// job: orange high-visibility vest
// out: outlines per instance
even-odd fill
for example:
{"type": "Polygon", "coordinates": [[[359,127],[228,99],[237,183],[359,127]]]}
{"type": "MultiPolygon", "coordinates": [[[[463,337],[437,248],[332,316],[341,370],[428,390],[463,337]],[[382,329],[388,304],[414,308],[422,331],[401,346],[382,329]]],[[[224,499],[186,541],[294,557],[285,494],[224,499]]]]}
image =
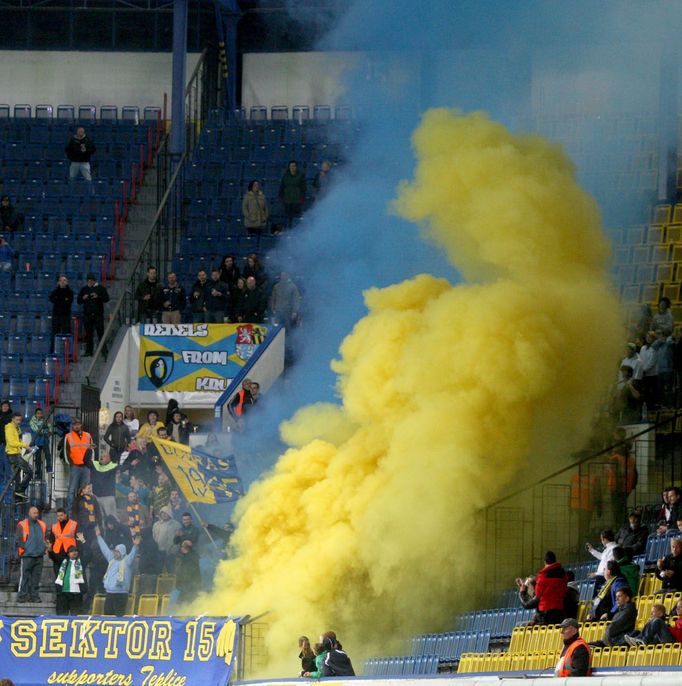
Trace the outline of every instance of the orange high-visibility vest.
{"type": "MultiPolygon", "coordinates": [[[[29,534],[29,522],[28,518],[20,521],[19,525],[22,531],[22,538],[21,542],[24,543],[28,540],[29,534]]],[[[39,524],[43,534],[43,538],[45,537],[47,529],[46,524],[42,520],[38,519],[39,524]]],[[[18,547],[18,552],[20,556],[23,556],[25,550],[22,546],[18,547]]]]}
{"type": "Polygon", "coordinates": [[[77,545],[75,535],[76,535],[77,523],[70,519],[65,524],[64,528],[60,530],[58,521],[51,526],[51,531],[55,539],[52,549],[53,553],[67,552],[70,547],[77,545]]]}
{"type": "Polygon", "coordinates": [[[91,447],[92,441],[90,434],[84,431],[82,432],[82,436],[79,437],[77,433],[72,430],[66,437],[69,447],[69,457],[72,464],[80,466],[84,464],[85,455],[88,449],[91,447]]]}
{"type": "Polygon", "coordinates": [[[239,401],[234,409],[236,417],[242,417],[243,411],[246,390],[242,389],[238,393],[239,401]]]}
{"type": "Polygon", "coordinates": [[[587,676],[592,676],[591,661],[591,651],[589,646],[583,638],[579,638],[569,645],[564,655],[560,657],[555,670],[555,677],[566,677],[570,676],[572,665],[572,656],[577,647],[581,646],[585,646],[588,652],[588,665],[587,676]]]}

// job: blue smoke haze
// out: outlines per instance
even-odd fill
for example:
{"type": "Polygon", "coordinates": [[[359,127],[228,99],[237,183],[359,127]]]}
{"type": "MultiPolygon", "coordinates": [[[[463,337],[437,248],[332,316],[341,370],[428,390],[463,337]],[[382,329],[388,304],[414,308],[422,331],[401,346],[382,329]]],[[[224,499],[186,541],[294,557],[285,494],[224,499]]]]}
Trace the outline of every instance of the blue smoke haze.
{"type": "MultiPolygon", "coordinates": [[[[596,195],[609,223],[635,223],[651,199],[651,191],[629,195],[614,182],[625,165],[635,165],[633,173],[644,173],[656,163],[640,151],[641,141],[613,130],[615,113],[642,118],[648,113],[653,137],[657,137],[661,49],[668,48],[679,65],[680,3],[562,2],[467,0],[359,0],[350,4],[339,2],[339,23],[334,31],[320,42],[319,50],[359,50],[367,53],[356,70],[348,75],[348,101],[363,115],[362,133],[346,167],[337,169],[335,182],[326,198],[315,205],[273,261],[288,263],[294,281],[298,275],[305,294],[304,326],[291,337],[298,361],[285,378],[263,398],[249,434],[238,437],[236,445],[245,485],[273,465],[282,448],[277,439],[278,423],[309,402],[336,400],[335,379],[329,367],[341,342],[365,311],[361,292],[372,286],[386,286],[425,271],[457,282],[459,276],[437,248],[421,239],[419,229],[390,214],[388,207],[400,180],[411,177],[414,161],[409,140],[423,110],[433,106],[457,107],[465,111],[483,109],[512,128],[541,131],[564,143],[578,165],[579,178],[596,195]]],[[[290,12],[297,14],[296,2],[289,2],[290,12]]]]}

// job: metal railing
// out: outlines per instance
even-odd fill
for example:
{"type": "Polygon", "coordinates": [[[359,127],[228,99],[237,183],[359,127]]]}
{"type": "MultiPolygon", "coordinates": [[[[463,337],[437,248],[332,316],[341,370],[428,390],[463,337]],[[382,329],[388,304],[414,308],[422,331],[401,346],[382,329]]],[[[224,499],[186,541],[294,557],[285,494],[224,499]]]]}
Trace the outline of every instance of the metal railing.
{"type": "Polygon", "coordinates": [[[643,512],[643,521],[656,519],[655,507],[664,487],[679,483],[682,472],[682,410],[658,412],[653,422],[622,427],[628,432],[625,441],[612,442],[604,448],[577,457],[573,463],[544,476],[530,485],[516,490],[487,507],[479,535],[491,555],[484,571],[486,595],[491,597],[499,590],[513,586],[514,578],[532,573],[542,566],[544,553],[551,549],[564,564],[586,561],[585,542],[598,543],[600,529],[617,529],[627,523],[626,511],[636,508],[643,512]],[[629,449],[630,461],[621,455],[626,445],[629,449]]]}

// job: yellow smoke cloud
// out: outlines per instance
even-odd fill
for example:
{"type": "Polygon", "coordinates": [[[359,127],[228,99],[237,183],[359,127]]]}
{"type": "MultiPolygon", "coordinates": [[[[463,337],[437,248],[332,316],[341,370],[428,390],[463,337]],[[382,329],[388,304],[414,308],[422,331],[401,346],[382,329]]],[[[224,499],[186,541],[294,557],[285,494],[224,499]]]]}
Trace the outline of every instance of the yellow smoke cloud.
{"type": "Polygon", "coordinates": [[[402,185],[393,209],[402,216],[422,224],[428,238],[442,246],[468,283],[455,286],[427,274],[365,295],[368,312],[341,345],[339,360],[333,363],[343,404],[306,407],[282,427],[282,435],[292,448],[282,455],[271,475],[254,485],[239,507],[240,524],[233,539],[238,556],[219,565],[214,593],[197,601],[196,610],[257,614],[268,610],[270,674],[295,675],[296,637],[303,632],[315,639],[323,630],[334,629],[357,662],[370,651],[396,649],[393,639],[446,626],[476,583],[484,545],[476,540],[472,524],[477,511],[501,496],[524,467],[537,464],[540,474],[586,439],[597,402],[610,382],[621,345],[619,306],[606,274],[609,252],[594,202],[576,184],[573,167],[557,146],[535,136],[515,136],[482,114],[463,116],[444,109],[426,113],[413,141],[418,162],[414,181],[402,185]]]}

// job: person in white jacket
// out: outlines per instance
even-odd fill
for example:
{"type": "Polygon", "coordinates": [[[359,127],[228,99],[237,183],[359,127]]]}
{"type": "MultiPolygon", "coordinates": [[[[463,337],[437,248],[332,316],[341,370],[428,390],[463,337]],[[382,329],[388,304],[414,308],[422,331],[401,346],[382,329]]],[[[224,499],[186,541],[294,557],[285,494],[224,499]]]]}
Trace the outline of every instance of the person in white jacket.
{"type": "Polygon", "coordinates": [[[589,542],[585,544],[588,552],[600,561],[596,571],[590,575],[603,582],[607,564],[609,561],[614,559],[614,550],[617,546],[613,530],[603,530],[600,534],[601,544],[604,547],[602,551],[595,549],[589,542]]]}

